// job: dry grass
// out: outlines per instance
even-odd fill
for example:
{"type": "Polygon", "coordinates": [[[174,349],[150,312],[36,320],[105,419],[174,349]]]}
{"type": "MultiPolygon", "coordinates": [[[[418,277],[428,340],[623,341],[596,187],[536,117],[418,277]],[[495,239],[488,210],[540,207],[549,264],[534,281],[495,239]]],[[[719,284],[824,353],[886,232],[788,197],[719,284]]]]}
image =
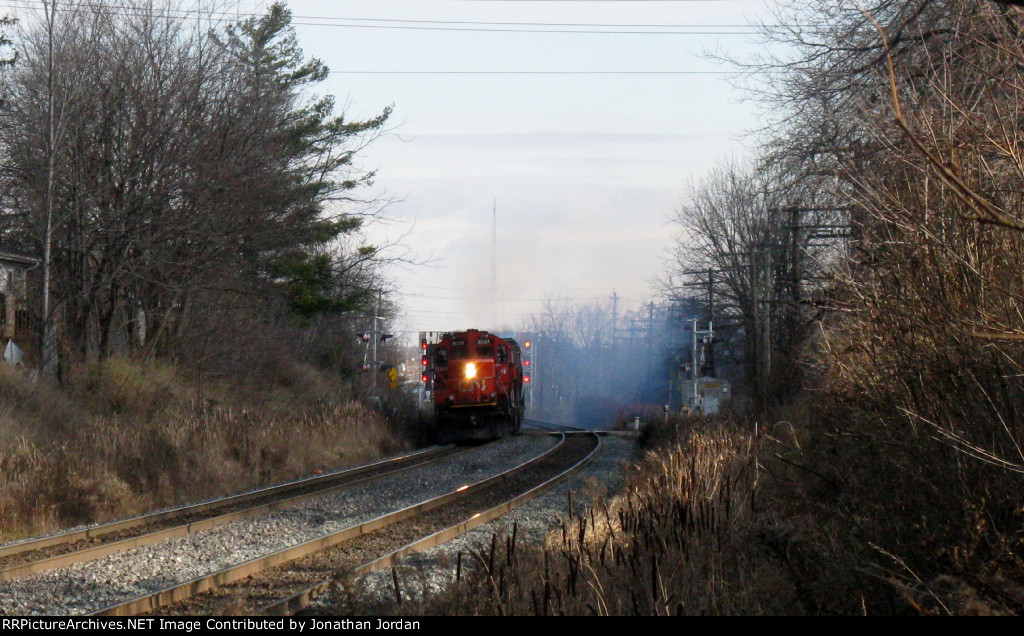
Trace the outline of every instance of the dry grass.
{"type": "Polygon", "coordinates": [[[1014,479],[998,468],[971,460],[940,440],[909,427],[899,428],[899,419],[891,413],[865,410],[865,405],[818,397],[813,410],[806,406],[795,409],[768,432],[763,448],[772,456],[766,481],[777,520],[766,539],[777,553],[784,553],[807,595],[814,595],[819,613],[921,614],[995,614],[1024,612],[1024,543],[1024,507],[1014,479]]]}
{"type": "Polygon", "coordinates": [[[0,365],[0,524],[0,540],[143,512],[149,509],[200,499],[332,468],[363,463],[400,450],[405,444],[380,414],[356,402],[330,399],[325,395],[312,402],[286,401],[280,393],[253,406],[239,406],[245,392],[238,387],[207,386],[207,394],[219,395],[224,401],[194,400],[195,389],[171,367],[142,366],[121,359],[78,370],[64,392],[0,365]]]}
{"type": "MultiPolygon", "coordinates": [[[[414,595],[425,599],[398,604],[378,597],[367,607],[365,595],[333,608],[338,612],[467,615],[885,614],[973,615],[1016,614],[1024,611],[1024,561],[1021,557],[1022,506],[1004,490],[1005,474],[957,460],[957,452],[938,440],[896,438],[887,429],[883,437],[876,417],[837,399],[819,395],[788,408],[754,438],[752,425],[738,425],[727,416],[716,421],[679,420],[651,434],[645,459],[629,469],[627,491],[613,498],[593,497],[586,511],[564,521],[543,545],[524,543],[516,534],[493,536],[490,544],[460,555],[443,590],[414,595]]],[[[417,572],[396,582],[396,589],[416,589],[417,572]]]]}
{"type": "Polygon", "coordinates": [[[644,460],[630,470],[626,492],[610,500],[594,499],[584,513],[565,519],[544,545],[526,545],[515,534],[493,537],[490,545],[462,556],[453,569],[448,591],[421,603],[374,607],[375,612],[443,614],[554,615],[663,615],[792,613],[801,609],[787,570],[772,558],[758,538],[756,443],[753,437],[720,420],[692,429],[693,420],[683,420],[676,438],[649,452],[644,460]]]}

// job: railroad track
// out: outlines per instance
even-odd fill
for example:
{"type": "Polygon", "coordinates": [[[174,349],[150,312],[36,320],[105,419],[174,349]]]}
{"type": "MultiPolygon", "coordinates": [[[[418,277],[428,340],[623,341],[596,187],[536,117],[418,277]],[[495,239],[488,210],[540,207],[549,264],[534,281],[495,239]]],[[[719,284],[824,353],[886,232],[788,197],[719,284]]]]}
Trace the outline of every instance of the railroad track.
{"type": "Polygon", "coordinates": [[[0,548],[0,582],[28,576],[36,573],[94,560],[117,552],[141,547],[296,505],[305,501],[387,475],[391,475],[467,452],[463,449],[447,446],[422,451],[345,470],[303,479],[238,495],[78,530],[13,544],[0,548]]]}
{"type": "Polygon", "coordinates": [[[525,503],[590,461],[600,450],[600,437],[591,434],[567,436],[562,433],[560,443],[544,454],[502,473],[448,493],[317,539],[202,577],[108,607],[95,613],[101,615],[132,615],[149,612],[165,615],[263,614],[291,613],[304,607],[330,586],[339,574],[363,574],[391,565],[403,555],[427,549],[456,537],[525,503]]]}
{"type": "Polygon", "coordinates": [[[560,432],[573,433],[584,432],[589,430],[581,427],[558,423],[539,420],[531,418],[527,418],[522,422],[525,426],[547,432],[560,432]]]}

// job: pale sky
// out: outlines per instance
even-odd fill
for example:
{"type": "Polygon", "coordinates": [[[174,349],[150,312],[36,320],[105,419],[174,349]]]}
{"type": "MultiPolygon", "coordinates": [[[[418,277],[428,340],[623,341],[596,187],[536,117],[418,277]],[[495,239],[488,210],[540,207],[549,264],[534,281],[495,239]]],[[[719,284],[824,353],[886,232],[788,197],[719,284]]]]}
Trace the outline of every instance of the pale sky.
{"type": "MultiPolygon", "coordinates": [[[[392,132],[362,153],[362,167],[377,170],[376,190],[399,199],[385,213],[394,222],[371,229],[372,240],[398,239],[420,259],[434,259],[431,266],[389,269],[388,275],[402,292],[405,330],[515,329],[549,297],[586,301],[620,295],[620,310],[654,297],[649,282],[661,274],[673,236],[667,220],[681,206],[691,181],[698,180],[718,158],[748,152],[742,133],[757,126],[756,107],[728,83],[728,70],[700,57],[703,50],[717,50],[742,57],[752,51],[749,21],[768,17],[762,0],[292,0],[288,2],[304,53],[320,58],[333,72],[317,91],[334,95],[352,119],[369,118],[393,103],[392,132]],[[497,209],[497,251],[492,251],[492,209],[497,209]],[[492,293],[492,257],[496,263],[496,290],[492,293]]],[[[241,11],[261,11],[267,0],[237,0],[241,11]]],[[[39,7],[39,2],[9,0],[2,5],[39,7]]]]}
{"type": "Polygon", "coordinates": [[[364,154],[364,165],[378,171],[376,186],[402,199],[387,211],[398,223],[385,229],[423,257],[437,259],[433,265],[389,272],[402,292],[408,331],[520,327],[524,314],[538,311],[543,298],[602,299],[618,292],[624,307],[652,297],[650,281],[660,274],[673,239],[667,220],[682,203],[691,180],[699,179],[718,158],[746,152],[741,134],[757,125],[756,108],[731,87],[722,68],[701,57],[702,50],[717,49],[743,56],[751,44],[747,22],[766,15],[761,0],[661,1],[565,1],[409,0],[345,1],[292,0],[290,4],[304,51],[323,60],[333,72],[325,87],[356,117],[368,117],[393,102],[395,135],[378,141],[364,154]],[[492,208],[497,208],[496,303],[492,302],[492,208]]]}

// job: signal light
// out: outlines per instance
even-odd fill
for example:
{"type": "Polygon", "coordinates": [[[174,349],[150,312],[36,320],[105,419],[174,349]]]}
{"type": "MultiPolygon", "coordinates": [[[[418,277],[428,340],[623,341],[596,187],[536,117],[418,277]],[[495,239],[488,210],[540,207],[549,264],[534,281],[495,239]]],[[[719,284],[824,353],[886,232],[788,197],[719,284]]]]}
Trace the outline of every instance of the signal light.
{"type": "Polygon", "coordinates": [[[531,360],[524,360],[523,363],[524,366],[527,367],[531,366],[531,360]]]}
{"type": "Polygon", "coordinates": [[[531,376],[527,375],[524,375],[523,380],[523,382],[528,384],[529,383],[531,382],[531,376]]]}
{"type": "Polygon", "coordinates": [[[531,341],[525,341],[524,344],[524,348],[527,349],[531,348],[532,344],[531,341]]]}
{"type": "Polygon", "coordinates": [[[429,380],[429,375],[426,373],[425,373],[421,375],[421,378],[422,382],[427,383],[429,380]]]}
{"type": "Polygon", "coordinates": [[[421,365],[425,367],[429,365],[429,360],[428,356],[424,355],[421,359],[421,365]]]}
{"type": "Polygon", "coordinates": [[[424,338],[425,339],[421,339],[421,349],[425,351],[428,349],[428,344],[426,339],[424,338]]]}
{"type": "Polygon", "coordinates": [[[364,342],[368,342],[370,337],[368,332],[363,332],[358,336],[361,341],[364,342]]]}

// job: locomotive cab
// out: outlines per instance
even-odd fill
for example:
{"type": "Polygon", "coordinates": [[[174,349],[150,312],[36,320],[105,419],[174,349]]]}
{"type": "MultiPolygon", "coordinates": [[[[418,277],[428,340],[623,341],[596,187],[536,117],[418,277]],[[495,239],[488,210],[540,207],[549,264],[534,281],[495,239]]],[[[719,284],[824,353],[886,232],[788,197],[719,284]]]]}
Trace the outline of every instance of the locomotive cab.
{"type": "Polygon", "coordinates": [[[432,359],[433,373],[433,394],[438,437],[443,441],[495,438],[518,432],[523,418],[522,372],[521,355],[518,345],[511,338],[502,338],[485,331],[470,330],[446,335],[434,348],[432,359]]]}

